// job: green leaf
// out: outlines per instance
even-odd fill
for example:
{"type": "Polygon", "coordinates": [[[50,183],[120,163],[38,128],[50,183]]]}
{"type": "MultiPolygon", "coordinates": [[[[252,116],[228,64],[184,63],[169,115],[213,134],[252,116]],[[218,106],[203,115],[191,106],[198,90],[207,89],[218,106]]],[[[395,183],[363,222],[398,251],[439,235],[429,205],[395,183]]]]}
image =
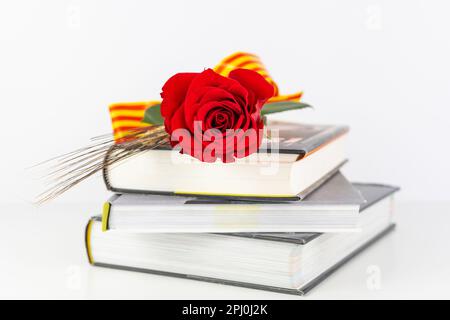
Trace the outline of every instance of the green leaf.
{"type": "MultiPolygon", "coordinates": [[[[273,103],[269,103],[265,104],[260,114],[263,116],[270,114],[277,113],[285,111],[300,109],[309,108],[313,107],[305,103],[295,102],[275,102],[273,103]]],[[[153,125],[164,125],[164,120],[161,115],[160,104],[158,104],[148,108],[146,111],[142,122],[153,125]]]]}
{"type": "Polygon", "coordinates": [[[146,111],[142,122],[145,123],[153,125],[160,125],[164,124],[164,120],[161,115],[161,106],[162,105],[159,104],[149,107],[146,111]]]}
{"type": "Polygon", "coordinates": [[[262,115],[266,115],[276,113],[292,110],[308,108],[312,108],[313,107],[305,103],[297,102],[292,102],[286,101],[288,102],[277,102],[269,103],[265,104],[261,112],[262,115]]]}

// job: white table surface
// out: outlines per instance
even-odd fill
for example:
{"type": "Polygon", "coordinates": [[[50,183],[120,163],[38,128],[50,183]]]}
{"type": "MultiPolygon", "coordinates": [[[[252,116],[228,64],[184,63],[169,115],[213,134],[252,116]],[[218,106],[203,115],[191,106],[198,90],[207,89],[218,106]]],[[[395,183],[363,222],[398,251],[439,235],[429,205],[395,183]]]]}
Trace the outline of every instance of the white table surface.
{"type": "Polygon", "coordinates": [[[316,288],[305,298],[256,290],[153,275],[105,269],[88,265],[85,255],[84,242],[84,228],[88,217],[99,211],[101,206],[85,204],[59,205],[54,204],[37,208],[30,205],[0,205],[0,298],[79,299],[285,299],[331,299],[354,298],[358,299],[403,298],[450,298],[450,203],[399,203],[396,212],[397,229],[348,263],[316,288]]]}

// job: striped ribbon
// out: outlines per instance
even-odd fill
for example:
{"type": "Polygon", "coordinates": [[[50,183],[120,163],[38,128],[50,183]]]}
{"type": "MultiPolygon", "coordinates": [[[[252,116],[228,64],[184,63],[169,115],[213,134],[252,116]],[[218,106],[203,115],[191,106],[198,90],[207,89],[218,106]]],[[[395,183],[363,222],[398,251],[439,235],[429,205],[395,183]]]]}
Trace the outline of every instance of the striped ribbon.
{"type": "MultiPolygon", "coordinates": [[[[147,101],[145,102],[133,102],[115,103],[110,105],[109,109],[113,127],[115,140],[118,141],[128,134],[131,130],[148,126],[148,124],[142,122],[146,110],[153,106],[159,105],[161,101],[147,101]]],[[[286,95],[280,95],[278,86],[272,78],[259,57],[251,53],[237,52],[222,60],[213,70],[223,76],[228,76],[231,71],[239,68],[252,70],[260,74],[270,83],[274,86],[275,94],[268,102],[276,102],[291,101],[298,102],[302,96],[302,92],[286,95]]]]}
{"type": "Polygon", "coordinates": [[[259,57],[256,55],[249,53],[241,52],[237,52],[222,60],[213,70],[223,76],[227,77],[232,70],[241,68],[242,69],[248,69],[257,72],[263,76],[266,80],[273,85],[274,89],[274,96],[268,102],[272,102],[293,101],[298,102],[302,96],[302,92],[286,95],[280,95],[278,86],[272,78],[259,57]]]}
{"type": "Polygon", "coordinates": [[[132,130],[140,128],[150,126],[147,124],[142,122],[146,110],[151,107],[160,104],[160,101],[147,101],[145,102],[136,102],[114,103],[109,106],[109,110],[112,122],[114,137],[115,141],[118,141],[126,136],[132,130]]]}

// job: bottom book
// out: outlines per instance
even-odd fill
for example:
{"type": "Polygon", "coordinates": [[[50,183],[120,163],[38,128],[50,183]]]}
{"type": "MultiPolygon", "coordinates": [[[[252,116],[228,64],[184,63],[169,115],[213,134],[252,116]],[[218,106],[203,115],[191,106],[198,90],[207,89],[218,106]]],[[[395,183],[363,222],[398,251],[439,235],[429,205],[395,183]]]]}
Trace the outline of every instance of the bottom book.
{"type": "Polygon", "coordinates": [[[398,189],[393,187],[369,184],[355,184],[367,201],[361,208],[361,214],[365,223],[361,231],[352,233],[246,233],[224,234],[201,233],[197,234],[178,234],[130,233],[115,231],[103,232],[101,218],[96,216],[90,220],[86,229],[86,245],[89,262],[95,266],[178,277],[300,295],[305,294],[353,257],[392,230],[395,226],[392,221],[393,205],[393,195],[398,189]]]}

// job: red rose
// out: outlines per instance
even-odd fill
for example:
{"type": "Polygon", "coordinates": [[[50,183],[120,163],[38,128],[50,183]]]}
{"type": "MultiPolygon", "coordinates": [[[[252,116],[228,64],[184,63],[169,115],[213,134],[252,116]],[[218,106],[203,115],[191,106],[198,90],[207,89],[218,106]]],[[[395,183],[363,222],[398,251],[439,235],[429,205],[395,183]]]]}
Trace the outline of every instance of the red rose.
{"type": "Polygon", "coordinates": [[[241,158],[257,151],[261,143],[262,137],[263,121],[261,117],[261,108],[274,93],[274,88],[258,73],[250,70],[242,69],[237,69],[231,72],[227,78],[215,73],[211,68],[200,73],[179,73],[170,78],[163,87],[161,95],[162,99],[161,110],[166,130],[171,136],[171,143],[174,148],[178,144],[181,148],[181,152],[186,153],[202,161],[213,162],[218,158],[225,162],[232,162],[236,158],[241,158]]]}

